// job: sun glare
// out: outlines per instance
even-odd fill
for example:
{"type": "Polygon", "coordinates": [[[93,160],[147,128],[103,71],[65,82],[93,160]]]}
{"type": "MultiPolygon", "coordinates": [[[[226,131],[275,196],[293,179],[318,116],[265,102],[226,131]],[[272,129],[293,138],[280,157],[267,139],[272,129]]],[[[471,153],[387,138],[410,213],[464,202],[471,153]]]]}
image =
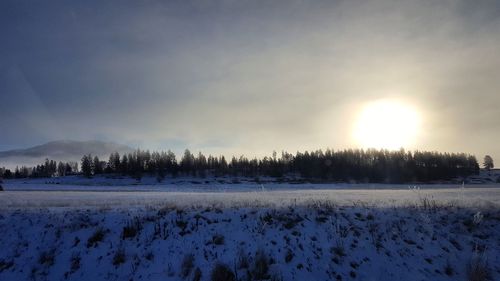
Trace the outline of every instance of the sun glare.
{"type": "Polygon", "coordinates": [[[416,109],[409,105],[396,101],[382,100],[367,104],[359,114],[357,121],[354,126],[353,135],[354,139],[358,145],[364,148],[376,148],[393,149],[406,148],[414,144],[419,131],[420,121],[420,117],[416,109]]]}

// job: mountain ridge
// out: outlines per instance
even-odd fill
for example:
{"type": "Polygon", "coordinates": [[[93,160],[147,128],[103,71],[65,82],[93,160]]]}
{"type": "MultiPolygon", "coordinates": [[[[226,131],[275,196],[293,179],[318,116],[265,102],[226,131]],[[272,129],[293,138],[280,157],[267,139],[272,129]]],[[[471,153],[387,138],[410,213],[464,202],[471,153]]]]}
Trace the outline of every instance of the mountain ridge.
{"type": "Polygon", "coordinates": [[[126,145],[111,142],[107,142],[96,140],[81,141],[71,140],[58,140],[22,149],[17,149],[2,151],[0,151],[0,166],[21,165],[32,165],[37,164],[42,160],[46,158],[58,161],[79,161],[83,155],[90,154],[102,157],[107,157],[111,152],[127,153],[133,151],[134,149],[126,145]]]}

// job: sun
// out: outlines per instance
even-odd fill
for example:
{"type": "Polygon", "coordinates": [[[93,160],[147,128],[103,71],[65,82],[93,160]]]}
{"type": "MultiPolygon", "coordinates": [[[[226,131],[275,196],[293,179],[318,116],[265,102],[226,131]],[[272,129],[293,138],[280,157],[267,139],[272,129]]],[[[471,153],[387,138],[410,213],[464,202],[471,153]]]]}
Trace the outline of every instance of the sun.
{"type": "Polygon", "coordinates": [[[414,144],[420,129],[420,116],[417,110],[412,106],[398,101],[388,100],[379,100],[368,104],[362,109],[354,126],[353,137],[356,143],[363,148],[393,149],[406,148],[414,144]]]}

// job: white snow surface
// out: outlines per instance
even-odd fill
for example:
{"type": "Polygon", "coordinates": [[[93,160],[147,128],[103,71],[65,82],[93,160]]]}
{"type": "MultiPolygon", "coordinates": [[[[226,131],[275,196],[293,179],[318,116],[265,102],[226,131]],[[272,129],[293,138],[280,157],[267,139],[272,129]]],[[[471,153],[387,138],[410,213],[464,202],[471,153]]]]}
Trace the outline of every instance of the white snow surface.
{"type": "Polygon", "coordinates": [[[129,184],[85,185],[68,182],[53,183],[10,181],[3,184],[5,191],[0,194],[0,280],[196,280],[196,271],[201,274],[201,280],[211,280],[211,273],[216,263],[227,264],[239,280],[256,280],[256,251],[263,252],[269,266],[264,280],[410,280],[466,280],[468,262],[478,257],[487,265],[493,280],[500,280],[500,189],[495,185],[462,186],[458,185],[410,187],[406,185],[335,185],[228,183],[191,183],[187,180],[182,184],[169,183],[133,185],[129,184]],[[187,262],[189,255],[193,256],[192,266],[187,262]]]}

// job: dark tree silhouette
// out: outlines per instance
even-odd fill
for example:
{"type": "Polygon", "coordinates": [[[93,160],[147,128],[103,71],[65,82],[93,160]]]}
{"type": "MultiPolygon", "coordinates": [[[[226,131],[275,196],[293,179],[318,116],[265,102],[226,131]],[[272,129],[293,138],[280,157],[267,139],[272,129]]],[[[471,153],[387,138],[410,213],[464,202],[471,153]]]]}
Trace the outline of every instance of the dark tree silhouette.
{"type": "MultiPolygon", "coordinates": [[[[195,156],[190,150],[186,149],[178,165],[175,154],[170,151],[153,152],[138,150],[121,156],[116,152],[111,154],[107,163],[89,155],[84,155],[81,160],[81,174],[86,177],[101,173],[110,174],[115,173],[129,176],[139,179],[145,174],[156,177],[159,182],[167,176],[177,177],[179,173],[185,176],[195,176],[200,177],[213,176],[252,177],[259,181],[263,177],[273,177],[283,180],[296,180],[316,182],[401,183],[435,182],[467,177],[479,173],[479,164],[474,156],[461,153],[446,153],[419,151],[412,152],[401,149],[396,151],[351,149],[334,151],[330,149],[312,151],[298,152],[294,155],[286,152],[273,152],[271,156],[267,156],[260,159],[249,159],[243,156],[237,157],[232,157],[229,164],[224,156],[206,156],[200,152],[195,156]]],[[[78,163],[72,162],[56,164],[56,161],[46,159],[44,163],[31,168],[25,167],[17,167],[14,173],[4,168],[0,170],[2,178],[48,177],[70,175],[78,172],[78,163]]],[[[493,161],[485,158],[485,165],[493,169],[493,161]]]]}
{"type": "Polygon", "coordinates": [[[484,158],[483,165],[485,169],[489,171],[489,170],[494,168],[494,163],[492,157],[490,155],[486,155],[484,158]]]}
{"type": "Polygon", "coordinates": [[[98,156],[94,156],[92,163],[92,170],[94,175],[102,174],[104,172],[104,168],[105,162],[101,162],[98,156]]]}
{"type": "Polygon", "coordinates": [[[92,177],[92,158],[90,154],[88,155],[84,155],[81,160],[81,167],[83,176],[87,177],[88,178],[92,177]]]}

